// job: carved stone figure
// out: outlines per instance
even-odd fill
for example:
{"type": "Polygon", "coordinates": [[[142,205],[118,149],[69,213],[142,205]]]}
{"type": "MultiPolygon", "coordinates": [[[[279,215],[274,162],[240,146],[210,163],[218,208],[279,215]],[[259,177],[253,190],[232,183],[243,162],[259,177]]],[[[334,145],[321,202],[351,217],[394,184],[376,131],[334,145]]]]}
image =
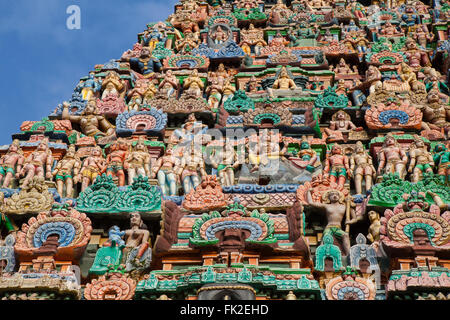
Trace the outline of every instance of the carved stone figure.
{"type": "Polygon", "coordinates": [[[110,152],[107,156],[106,161],[106,171],[107,175],[110,175],[118,178],[118,186],[125,186],[125,176],[124,169],[125,163],[128,153],[128,144],[125,140],[119,139],[111,146],[110,152]]]}
{"type": "Polygon", "coordinates": [[[183,185],[184,193],[188,194],[192,188],[194,188],[200,184],[201,177],[207,175],[204,166],[205,165],[203,159],[201,152],[195,148],[193,144],[187,149],[191,152],[182,156],[181,160],[176,172],[177,175],[181,176],[181,180],[183,185]]]}
{"type": "Polygon", "coordinates": [[[235,174],[234,173],[237,168],[240,164],[237,157],[236,153],[232,144],[228,142],[225,142],[223,150],[222,148],[216,149],[216,152],[212,160],[212,166],[217,169],[218,177],[219,175],[221,186],[230,186],[234,184],[234,178],[235,174]]]}
{"type": "Polygon", "coordinates": [[[157,175],[158,182],[165,196],[177,196],[177,183],[180,179],[176,171],[177,166],[179,161],[173,154],[173,149],[169,148],[166,152],[164,156],[159,158],[152,167],[152,171],[151,176],[153,179],[157,175]]]}
{"type": "Polygon", "coordinates": [[[83,191],[91,184],[92,184],[99,175],[106,170],[106,161],[102,155],[102,149],[97,146],[92,151],[92,155],[88,156],[83,162],[79,177],[77,180],[82,182],[81,192],[83,191]]]}
{"type": "Polygon", "coordinates": [[[124,163],[124,167],[127,171],[128,177],[128,183],[130,186],[133,182],[134,178],[140,175],[145,176],[150,176],[150,166],[151,158],[146,146],[143,140],[139,139],[136,144],[128,155],[124,163]]]}
{"type": "Polygon", "coordinates": [[[412,173],[411,182],[418,182],[423,176],[424,173],[429,172],[433,172],[433,168],[434,164],[433,158],[430,152],[428,152],[427,147],[424,142],[420,137],[416,135],[414,141],[411,145],[409,150],[410,162],[408,170],[408,173],[412,173]]]}
{"type": "Polygon", "coordinates": [[[62,196],[73,197],[73,187],[74,183],[78,183],[78,177],[80,170],[81,166],[81,162],[79,158],[76,154],[75,146],[71,144],[69,148],[63,159],[60,160],[55,168],[52,173],[55,178],[56,183],[58,192],[62,196]],[[65,185],[65,195],[63,192],[65,185]]]}
{"type": "Polygon", "coordinates": [[[330,154],[326,157],[324,169],[324,173],[325,177],[329,177],[331,182],[336,183],[340,186],[344,185],[346,181],[346,178],[350,176],[349,160],[347,156],[343,154],[343,150],[341,146],[335,143],[332,148],[330,154]]]}
{"type": "Polygon", "coordinates": [[[20,188],[26,189],[28,185],[34,177],[41,177],[47,179],[51,179],[52,177],[51,167],[53,163],[53,158],[52,153],[48,145],[48,140],[42,140],[35,151],[30,154],[26,159],[23,167],[20,173],[20,176],[26,176],[20,188]]]}
{"type": "Polygon", "coordinates": [[[359,140],[356,144],[356,150],[352,155],[350,159],[350,171],[354,179],[356,192],[358,194],[362,194],[362,184],[363,178],[365,181],[365,188],[368,192],[371,188],[373,180],[376,178],[376,171],[373,165],[372,161],[372,157],[366,152],[362,143],[359,140]]]}
{"type": "Polygon", "coordinates": [[[21,149],[19,140],[14,140],[8,149],[7,153],[0,158],[0,184],[3,180],[2,188],[8,188],[13,178],[19,178],[21,170],[23,164],[25,159],[23,155],[23,151],[21,149]]]}

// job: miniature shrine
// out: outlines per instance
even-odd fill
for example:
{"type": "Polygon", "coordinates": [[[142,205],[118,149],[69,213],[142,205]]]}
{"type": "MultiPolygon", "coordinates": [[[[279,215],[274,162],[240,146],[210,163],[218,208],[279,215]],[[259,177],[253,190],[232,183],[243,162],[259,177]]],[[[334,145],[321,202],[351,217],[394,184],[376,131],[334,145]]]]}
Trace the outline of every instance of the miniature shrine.
{"type": "Polygon", "coordinates": [[[450,3],[446,0],[436,1],[276,0],[180,0],[167,20],[147,24],[122,56],[92,67],[78,82],[73,92],[43,119],[24,121],[8,145],[0,146],[0,300],[450,300],[450,39],[450,3]]]}

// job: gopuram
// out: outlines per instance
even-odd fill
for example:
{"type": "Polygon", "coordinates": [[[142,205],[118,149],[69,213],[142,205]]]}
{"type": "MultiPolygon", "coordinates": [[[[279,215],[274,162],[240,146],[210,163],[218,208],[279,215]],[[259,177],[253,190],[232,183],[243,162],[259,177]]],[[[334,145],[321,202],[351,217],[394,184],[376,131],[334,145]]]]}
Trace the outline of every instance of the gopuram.
{"type": "Polygon", "coordinates": [[[185,0],[175,5],[174,12],[165,20],[145,25],[123,56],[92,67],[77,84],[71,97],[63,98],[44,120],[24,121],[7,145],[0,146],[0,204],[1,220],[0,300],[450,300],[450,144],[449,59],[450,0],[234,0],[185,0]]]}

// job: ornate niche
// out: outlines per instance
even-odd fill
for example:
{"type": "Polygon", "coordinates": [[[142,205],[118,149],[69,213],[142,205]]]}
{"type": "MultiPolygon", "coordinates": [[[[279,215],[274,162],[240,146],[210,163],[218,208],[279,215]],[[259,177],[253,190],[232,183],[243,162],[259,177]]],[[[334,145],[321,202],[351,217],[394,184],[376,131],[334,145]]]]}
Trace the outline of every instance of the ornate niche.
{"type": "Polygon", "coordinates": [[[145,133],[148,135],[163,135],[163,132],[167,124],[167,114],[162,111],[153,107],[147,111],[136,111],[124,112],[119,115],[116,120],[116,131],[118,136],[127,136],[132,134],[141,133],[145,133]]]}
{"type": "Polygon", "coordinates": [[[399,105],[392,103],[385,104],[381,103],[374,105],[365,112],[365,120],[369,128],[374,130],[387,129],[413,129],[420,130],[422,123],[422,112],[407,102],[405,102],[399,105]]]}
{"type": "Polygon", "coordinates": [[[204,176],[199,186],[189,192],[185,197],[183,204],[183,208],[190,211],[208,211],[216,209],[223,207],[227,204],[227,196],[223,193],[221,185],[218,181],[216,176],[204,176]]]}
{"type": "Polygon", "coordinates": [[[86,300],[132,300],[136,286],[136,281],[119,271],[112,270],[106,274],[101,276],[97,279],[93,279],[90,283],[86,284],[86,287],[84,291],[84,296],[86,300]]]}

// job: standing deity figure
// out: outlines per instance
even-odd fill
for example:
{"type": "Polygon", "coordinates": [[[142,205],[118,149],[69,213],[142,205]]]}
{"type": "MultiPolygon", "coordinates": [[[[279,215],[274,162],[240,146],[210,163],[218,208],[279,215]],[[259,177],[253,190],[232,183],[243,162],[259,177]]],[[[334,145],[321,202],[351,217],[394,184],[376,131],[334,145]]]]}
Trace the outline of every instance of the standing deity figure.
{"type": "Polygon", "coordinates": [[[103,81],[95,79],[95,75],[94,71],[89,73],[89,78],[86,80],[79,83],[75,89],[77,91],[81,91],[83,101],[84,100],[89,101],[93,96],[96,92],[100,91],[102,82],[103,81]]]}
{"type": "Polygon", "coordinates": [[[167,70],[165,74],[164,78],[158,86],[159,92],[168,97],[166,98],[168,99],[173,96],[176,96],[177,91],[179,86],[179,82],[175,75],[173,74],[172,70],[167,70]]]}
{"type": "Polygon", "coordinates": [[[23,164],[25,159],[23,155],[23,152],[20,147],[20,142],[16,138],[13,142],[8,149],[7,153],[0,158],[0,184],[3,180],[2,188],[8,188],[13,178],[19,178],[21,170],[23,164]]]}
{"type": "Polygon", "coordinates": [[[80,177],[76,180],[81,180],[82,184],[81,190],[83,191],[91,184],[92,184],[99,175],[106,170],[106,161],[102,155],[102,149],[97,145],[93,150],[91,155],[86,158],[83,162],[80,177]]]}
{"type": "Polygon", "coordinates": [[[370,225],[368,230],[367,239],[373,243],[374,242],[379,242],[380,240],[380,227],[381,229],[380,215],[375,211],[370,211],[368,212],[368,216],[370,223],[370,225]]]}
{"type": "Polygon", "coordinates": [[[425,172],[433,172],[434,161],[432,155],[427,149],[427,147],[424,142],[417,134],[414,138],[414,142],[411,144],[409,152],[410,160],[409,168],[408,169],[408,173],[412,173],[411,182],[418,182],[421,178],[425,172]]]}
{"type": "Polygon", "coordinates": [[[435,130],[440,131],[442,130],[447,133],[450,131],[450,106],[446,103],[442,103],[440,96],[441,94],[437,88],[433,88],[428,92],[427,99],[427,103],[420,107],[423,114],[422,129],[429,130],[435,130]]]}
{"type": "Polygon", "coordinates": [[[399,145],[394,136],[390,133],[388,133],[385,138],[385,140],[378,156],[379,164],[377,174],[380,175],[384,169],[384,174],[393,173],[399,173],[400,179],[404,179],[406,174],[405,170],[408,159],[407,155],[403,149],[399,145]]]}
{"type": "Polygon", "coordinates": [[[177,170],[177,175],[181,176],[183,187],[185,194],[187,194],[193,189],[197,187],[200,183],[202,177],[207,175],[205,169],[205,165],[202,157],[201,150],[197,151],[192,142],[190,149],[190,153],[182,156],[180,164],[177,170]]]}
{"type": "Polygon", "coordinates": [[[140,265],[140,261],[141,259],[149,248],[150,233],[147,228],[138,212],[132,212],[130,215],[130,229],[126,230],[124,236],[125,246],[123,250],[123,256],[124,262],[133,266],[140,265]]]}
{"type": "Polygon", "coordinates": [[[322,239],[329,234],[335,239],[341,242],[343,250],[343,255],[346,256],[350,253],[350,243],[349,234],[342,229],[342,220],[346,218],[346,225],[349,225],[357,221],[354,208],[350,207],[350,199],[346,200],[344,194],[337,190],[328,190],[322,193],[322,203],[318,203],[313,201],[311,193],[312,188],[307,191],[306,198],[307,202],[310,206],[324,210],[326,212],[327,224],[323,233],[322,239]]]}
{"type": "Polygon", "coordinates": [[[165,30],[159,31],[157,27],[153,28],[151,32],[148,30],[145,31],[142,40],[142,44],[148,47],[149,47],[149,49],[153,51],[156,47],[157,43],[162,42],[164,43],[166,41],[167,37],[165,33],[165,30]]]}
{"type": "Polygon", "coordinates": [[[419,49],[415,40],[411,38],[409,38],[405,41],[405,45],[406,49],[404,52],[406,57],[408,58],[408,62],[409,66],[416,70],[422,66],[428,67],[432,66],[428,56],[428,53],[419,49]]]}
{"type": "Polygon", "coordinates": [[[73,122],[80,124],[81,132],[86,135],[93,137],[97,139],[101,137],[110,136],[115,134],[115,126],[110,123],[105,117],[97,113],[96,100],[94,99],[90,99],[86,107],[81,116],[71,115],[69,113],[69,102],[64,102],[63,104],[62,119],[67,119],[73,122]],[[101,132],[100,128],[103,130],[101,132]]]}
{"type": "Polygon", "coordinates": [[[152,56],[150,49],[148,47],[144,47],[141,52],[139,58],[133,58],[129,53],[125,53],[122,58],[122,60],[130,62],[130,65],[146,78],[153,77],[154,73],[161,71],[162,66],[161,62],[156,58],[152,56]]]}
{"type": "MultiPolygon", "coordinates": [[[[140,107],[143,103],[143,98],[146,92],[147,88],[147,80],[145,79],[136,79],[134,88],[128,91],[127,96],[129,99],[129,101],[127,105],[128,107],[128,111],[133,111],[131,110],[139,111],[140,107]]],[[[153,82],[149,82],[153,87],[154,88],[153,82]]],[[[156,89],[155,87],[155,91],[156,93],[156,89]]]]}
{"type": "Polygon", "coordinates": [[[128,145],[125,140],[119,139],[112,145],[109,153],[106,159],[106,174],[114,177],[118,178],[118,186],[125,186],[125,175],[124,171],[125,161],[127,157],[128,153],[128,145]]]}
{"type": "Polygon", "coordinates": [[[224,64],[222,63],[220,63],[218,67],[217,71],[210,71],[208,74],[208,80],[209,78],[212,82],[215,78],[216,79],[219,85],[223,86],[226,79],[227,79],[231,76],[230,72],[226,70],[224,64]]]}
{"type": "Polygon", "coordinates": [[[350,159],[350,172],[354,178],[356,193],[358,194],[362,194],[362,185],[363,177],[365,180],[365,190],[368,191],[371,189],[373,181],[376,177],[376,171],[373,165],[372,158],[369,154],[365,151],[364,146],[360,140],[356,144],[356,150],[352,155],[350,159]]]}
{"type": "Polygon", "coordinates": [[[219,85],[217,79],[213,79],[209,86],[207,87],[206,92],[208,96],[208,104],[211,110],[217,110],[219,106],[220,102],[222,98],[222,86],[219,85]]]}
{"type": "Polygon", "coordinates": [[[177,181],[179,178],[175,171],[177,167],[178,161],[177,157],[175,157],[173,153],[173,149],[169,148],[166,152],[164,156],[159,158],[156,162],[152,168],[151,178],[157,176],[158,182],[162,190],[163,195],[168,196],[177,196],[177,181]]]}
{"type": "Polygon", "coordinates": [[[51,169],[53,162],[53,158],[52,153],[48,145],[48,140],[42,140],[35,151],[30,154],[25,160],[24,165],[21,171],[20,176],[25,176],[25,179],[22,184],[21,188],[25,189],[35,176],[39,177],[44,178],[44,174],[46,179],[52,179],[52,173],[51,169]]]}
{"type": "Polygon", "coordinates": [[[57,186],[57,191],[61,197],[66,197],[73,198],[73,187],[74,183],[78,183],[78,176],[80,171],[81,163],[80,159],[76,154],[75,145],[70,145],[68,150],[65,156],[60,160],[55,168],[52,173],[53,177],[54,175],[57,186]],[[66,187],[66,191],[65,196],[63,193],[64,186],[66,187]]]}
{"type": "Polygon", "coordinates": [[[227,41],[229,37],[229,33],[222,30],[222,29],[219,25],[214,32],[210,34],[211,39],[213,40],[215,44],[222,44],[227,41]]]}
{"type": "Polygon", "coordinates": [[[335,143],[332,148],[330,154],[328,154],[325,161],[324,174],[325,178],[329,177],[331,182],[335,183],[343,187],[346,181],[347,176],[350,176],[349,170],[349,160],[347,156],[343,154],[343,149],[339,144],[335,143]]]}
{"type": "Polygon", "coordinates": [[[235,176],[234,172],[240,164],[236,153],[233,146],[231,142],[226,142],[223,148],[216,149],[214,156],[211,160],[212,166],[216,169],[222,186],[229,186],[234,185],[234,178],[235,176]]]}
{"type": "Polygon", "coordinates": [[[197,69],[194,69],[190,75],[185,79],[183,84],[184,92],[185,94],[195,96],[193,97],[199,98],[201,97],[204,86],[204,84],[200,77],[199,78],[197,69]]]}
{"type": "Polygon", "coordinates": [[[124,169],[126,169],[128,174],[128,183],[130,186],[133,182],[134,178],[140,175],[148,177],[150,176],[150,169],[151,157],[145,144],[143,140],[139,139],[126,158],[124,165],[124,169]]]}
{"type": "Polygon", "coordinates": [[[438,143],[435,147],[434,150],[434,154],[433,159],[438,169],[437,174],[444,185],[446,182],[450,182],[450,152],[446,146],[442,143],[438,143]]]}

